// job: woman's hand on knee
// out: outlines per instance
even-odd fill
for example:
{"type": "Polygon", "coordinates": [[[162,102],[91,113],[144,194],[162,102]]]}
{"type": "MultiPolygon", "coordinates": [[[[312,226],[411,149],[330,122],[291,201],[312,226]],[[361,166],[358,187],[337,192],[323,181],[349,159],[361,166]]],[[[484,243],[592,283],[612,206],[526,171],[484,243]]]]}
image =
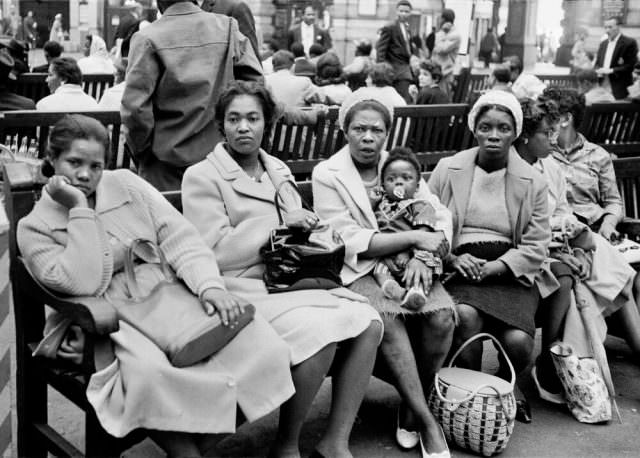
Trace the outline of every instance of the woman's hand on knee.
{"type": "Polygon", "coordinates": [[[249,303],[245,300],[237,297],[224,290],[215,288],[209,288],[203,292],[201,297],[203,306],[208,315],[212,315],[217,312],[220,316],[222,323],[226,326],[234,326],[237,322],[241,314],[244,313],[244,307],[249,303]]]}
{"type": "Polygon", "coordinates": [[[451,266],[466,279],[474,281],[480,281],[482,278],[482,269],[487,261],[484,259],[478,258],[468,253],[464,253],[458,256],[453,255],[450,261],[451,266]]]}

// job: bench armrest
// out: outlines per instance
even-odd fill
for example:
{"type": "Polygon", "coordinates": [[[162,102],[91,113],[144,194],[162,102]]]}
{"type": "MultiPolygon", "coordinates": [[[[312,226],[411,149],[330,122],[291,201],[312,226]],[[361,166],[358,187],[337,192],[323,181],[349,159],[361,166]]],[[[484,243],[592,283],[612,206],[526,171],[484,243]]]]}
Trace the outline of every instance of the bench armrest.
{"type": "Polygon", "coordinates": [[[624,217],[622,221],[618,224],[616,229],[621,233],[627,235],[629,239],[636,241],[640,241],[640,219],[636,219],[628,217],[624,217]]]}
{"type": "Polygon", "coordinates": [[[70,319],[88,333],[99,335],[107,335],[119,329],[117,314],[112,304],[103,298],[87,296],[75,297],[61,297],[56,295],[34,278],[29,271],[23,259],[19,257],[16,261],[14,276],[14,281],[19,279],[20,287],[31,296],[61,313],[70,319]]]}

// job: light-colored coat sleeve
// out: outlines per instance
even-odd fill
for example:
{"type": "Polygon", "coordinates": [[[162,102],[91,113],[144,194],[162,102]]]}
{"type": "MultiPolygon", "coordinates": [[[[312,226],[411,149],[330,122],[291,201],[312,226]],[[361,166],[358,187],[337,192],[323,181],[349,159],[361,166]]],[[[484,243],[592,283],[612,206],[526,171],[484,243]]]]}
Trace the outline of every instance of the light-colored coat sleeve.
{"type": "Polygon", "coordinates": [[[358,255],[368,249],[372,236],[379,231],[376,227],[364,227],[364,222],[357,220],[353,213],[353,201],[350,206],[345,199],[350,198],[346,195],[346,189],[341,192],[337,189],[338,184],[329,170],[322,163],[314,168],[312,175],[312,184],[314,204],[314,209],[321,219],[326,220],[338,231],[345,243],[345,264],[357,273],[361,270],[362,266],[359,262],[358,255]]]}
{"type": "Polygon", "coordinates": [[[515,278],[528,285],[533,285],[536,276],[543,262],[548,257],[548,247],[551,240],[550,218],[548,206],[548,186],[541,180],[534,180],[525,201],[521,205],[531,207],[531,215],[527,222],[522,222],[522,232],[515,247],[509,250],[499,258],[508,266],[515,278]]]}
{"type": "Polygon", "coordinates": [[[246,208],[250,207],[253,199],[242,199],[235,192],[224,192],[222,188],[231,191],[230,184],[220,176],[213,166],[204,161],[187,169],[183,178],[182,189],[183,213],[186,218],[193,223],[202,236],[207,246],[213,249],[222,271],[246,269],[261,263],[260,248],[268,241],[270,230],[277,225],[274,209],[272,214],[264,216],[254,216],[245,219],[233,226],[226,207],[246,208]]]}

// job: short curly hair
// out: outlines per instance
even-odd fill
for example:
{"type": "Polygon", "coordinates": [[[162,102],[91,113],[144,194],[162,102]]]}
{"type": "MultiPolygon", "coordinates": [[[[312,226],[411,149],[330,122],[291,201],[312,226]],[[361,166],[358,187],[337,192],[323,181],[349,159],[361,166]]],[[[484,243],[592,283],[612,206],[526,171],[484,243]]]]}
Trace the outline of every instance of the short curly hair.
{"type": "Polygon", "coordinates": [[[556,103],[560,115],[571,114],[573,118],[573,127],[577,130],[580,126],[584,117],[585,107],[585,96],[576,90],[578,89],[553,86],[545,89],[541,95],[540,100],[550,100],[556,103]]]}
{"type": "Polygon", "coordinates": [[[442,69],[441,65],[435,62],[428,60],[424,61],[421,61],[419,65],[420,69],[424,70],[430,73],[432,78],[435,83],[439,83],[442,78],[442,69]]]}
{"type": "Polygon", "coordinates": [[[407,147],[398,146],[393,148],[389,153],[388,157],[383,164],[380,175],[384,181],[384,179],[386,170],[392,163],[400,160],[405,161],[411,164],[415,169],[418,181],[420,180],[421,176],[421,169],[420,164],[415,154],[411,148],[407,147]]]}
{"type": "Polygon", "coordinates": [[[533,100],[529,99],[521,99],[520,102],[523,114],[523,129],[520,138],[528,138],[532,136],[537,132],[544,121],[551,125],[557,122],[559,118],[559,112],[556,103],[548,99],[533,100]]]}
{"type": "Polygon", "coordinates": [[[343,74],[343,68],[339,58],[334,52],[327,52],[320,57],[317,62],[317,75],[315,81],[316,85],[323,86],[333,84],[339,84],[345,81],[345,78],[343,74]]]}
{"type": "Polygon", "coordinates": [[[251,96],[257,99],[262,108],[265,125],[263,133],[263,138],[270,136],[271,131],[280,113],[279,109],[269,90],[262,84],[256,82],[239,80],[230,82],[223,91],[219,98],[215,108],[215,118],[223,137],[226,137],[224,130],[224,123],[225,115],[230,105],[236,97],[244,95],[251,96]]]}

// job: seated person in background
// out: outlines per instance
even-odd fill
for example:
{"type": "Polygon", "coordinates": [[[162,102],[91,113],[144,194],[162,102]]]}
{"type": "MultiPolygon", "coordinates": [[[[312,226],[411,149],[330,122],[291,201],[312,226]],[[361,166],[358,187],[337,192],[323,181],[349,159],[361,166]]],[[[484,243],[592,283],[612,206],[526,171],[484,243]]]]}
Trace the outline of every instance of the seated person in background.
{"type": "MultiPolygon", "coordinates": [[[[232,323],[247,301],[229,290],[220,274],[215,254],[205,244],[195,228],[151,185],[128,170],[104,171],[110,149],[108,132],[100,122],[92,118],[75,114],[63,117],[51,130],[47,154],[53,174],[30,214],[19,222],[17,232],[18,245],[33,275],[48,288],[67,295],[126,299],[129,294],[125,279],[124,260],[129,244],[140,237],[155,244],[190,291],[200,298],[208,314],[219,313],[223,322],[232,323]]],[[[275,409],[295,393],[291,376],[289,348],[260,314],[256,314],[254,320],[215,355],[189,367],[175,368],[161,349],[127,322],[120,321],[118,331],[109,335],[114,350],[111,356],[103,345],[97,352],[96,362],[104,361],[93,375],[86,388],[87,397],[101,424],[109,434],[120,438],[137,428],[145,429],[170,457],[201,457],[192,433],[235,433],[237,409],[251,422],[275,409]]],[[[164,277],[154,250],[135,251],[142,260],[135,268],[144,296],[164,277]]],[[[53,356],[66,359],[72,339],[66,339],[53,356]]]]}
{"type": "Polygon", "coordinates": [[[358,89],[348,96],[344,103],[350,104],[352,100],[359,100],[372,99],[378,101],[386,106],[406,106],[407,104],[403,97],[397,91],[393,86],[394,70],[392,66],[387,62],[373,63],[366,80],[367,86],[358,89]]]}
{"type": "Polygon", "coordinates": [[[629,97],[631,99],[634,101],[640,101],[640,62],[635,64],[634,69],[632,75],[634,81],[632,85],[628,87],[629,97]]]}
{"type": "Polygon", "coordinates": [[[14,65],[14,61],[6,49],[0,49],[0,111],[25,110],[31,110],[36,108],[33,100],[16,94],[11,91],[8,86],[9,81],[9,77],[14,65]]]}
{"type": "Polygon", "coordinates": [[[14,67],[12,71],[13,75],[17,76],[18,75],[29,72],[29,68],[26,63],[28,59],[28,48],[26,43],[12,38],[6,48],[14,61],[14,67]]]}
{"type": "Polygon", "coordinates": [[[309,59],[317,68],[317,63],[320,57],[326,53],[327,51],[323,46],[317,43],[315,43],[309,47],[309,59]]]}
{"type": "Polygon", "coordinates": [[[115,74],[115,69],[114,64],[110,58],[105,41],[101,37],[96,34],[88,34],[86,38],[84,46],[84,57],[78,60],[78,65],[83,74],[115,74]]]}
{"type": "Polygon", "coordinates": [[[47,63],[39,66],[33,67],[31,71],[34,73],[47,73],[51,60],[60,57],[63,51],[63,46],[56,41],[48,41],[43,45],[44,56],[47,62],[47,63]]]}
{"type": "Polygon", "coordinates": [[[586,107],[594,103],[611,102],[616,102],[611,91],[606,89],[600,85],[598,75],[595,70],[590,69],[588,70],[580,70],[576,71],[575,76],[577,83],[578,91],[584,94],[586,107]]]}
{"type": "Polygon", "coordinates": [[[529,73],[523,73],[523,68],[521,59],[517,56],[513,55],[504,58],[504,62],[509,65],[511,73],[512,91],[517,99],[528,98],[534,100],[539,96],[546,87],[546,84],[534,75],[529,73]]]}
{"type": "Polygon", "coordinates": [[[327,105],[341,105],[352,92],[347,85],[345,77],[342,70],[342,65],[338,56],[334,52],[329,52],[322,55],[318,60],[317,65],[316,76],[314,81],[318,89],[312,99],[307,99],[308,101],[318,103],[323,103],[327,105]]]}
{"type": "Polygon", "coordinates": [[[316,65],[308,60],[304,51],[303,44],[299,42],[295,42],[291,44],[290,50],[294,56],[294,60],[293,73],[297,76],[304,76],[313,79],[316,74],[316,65]]]}
{"type": "Polygon", "coordinates": [[[489,79],[489,85],[492,90],[500,90],[508,92],[513,92],[511,86],[511,73],[510,68],[506,66],[501,65],[495,67],[489,79]]]}
{"type": "Polygon", "coordinates": [[[262,44],[260,58],[263,69],[264,76],[274,72],[272,61],[273,56],[279,49],[278,43],[274,40],[270,40],[262,44]]]}
{"type": "MultiPolygon", "coordinates": [[[[442,77],[442,71],[440,65],[431,61],[422,61],[419,65],[418,83],[420,92],[415,92],[415,103],[419,105],[440,104],[445,104],[450,103],[450,99],[440,86],[440,81],[442,77]]],[[[410,93],[412,92],[410,86],[410,93]]],[[[417,89],[412,90],[417,91],[417,89]]]]}
{"type": "Polygon", "coordinates": [[[366,80],[373,64],[373,60],[370,56],[372,49],[372,42],[368,39],[361,39],[354,42],[356,47],[355,52],[355,57],[351,63],[343,67],[343,72],[345,73],[349,87],[353,92],[359,88],[366,86],[366,80]]]}
{"type": "Polygon", "coordinates": [[[36,109],[42,111],[70,111],[68,112],[95,110],[99,108],[97,101],[83,91],[81,84],[82,82],[82,74],[75,59],[67,57],[61,57],[52,60],[49,68],[49,72],[46,81],[51,93],[52,94],[40,100],[36,105],[36,109]]]}
{"type": "Polygon", "coordinates": [[[125,89],[125,77],[128,60],[127,58],[123,58],[115,63],[115,76],[114,81],[115,85],[106,89],[101,98],[98,105],[101,110],[108,110],[119,111],[123,94],[125,89]]]}
{"type": "MultiPolygon", "coordinates": [[[[420,167],[415,155],[410,148],[398,147],[391,150],[381,169],[381,199],[374,210],[380,233],[392,233],[417,230],[435,231],[436,222],[436,209],[429,201],[415,197],[416,192],[421,178],[420,167]]],[[[418,310],[426,304],[431,284],[416,284],[415,279],[409,276],[406,269],[410,260],[415,258],[432,270],[432,275],[436,278],[442,274],[442,259],[436,255],[424,250],[412,249],[414,250],[404,250],[384,256],[377,261],[373,274],[386,297],[402,301],[401,306],[413,310],[418,310]]]]}
{"type": "Polygon", "coordinates": [[[269,90],[276,101],[288,107],[305,106],[307,97],[314,93],[316,88],[308,77],[297,76],[292,73],[292,69],[294,64],[294,56],[290,51],[282,50],[278,50],[273,56],[272,60],[274,72],[265,76],[265,85],[269,90]]]}

